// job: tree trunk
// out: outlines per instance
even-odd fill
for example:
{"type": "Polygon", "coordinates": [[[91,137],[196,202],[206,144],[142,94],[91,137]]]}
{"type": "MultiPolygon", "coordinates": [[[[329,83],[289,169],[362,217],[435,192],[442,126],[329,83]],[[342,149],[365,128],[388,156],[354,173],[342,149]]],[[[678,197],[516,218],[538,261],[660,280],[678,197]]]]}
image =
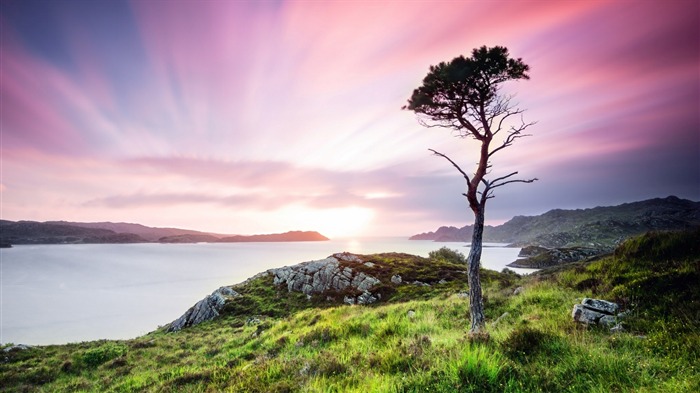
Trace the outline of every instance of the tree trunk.
{"type": "Polygon", "coordinates": [[[468,279],[470,306],[471,324],[470,333],[480,333],[485,326],[485,320],[483,308],[482,290],[480,280],[480,264],[482,249],[482,244],[484,225],[484,215],[485,203],[482,203],[478,209],[474,209],[475,219],[471,245],[467,261],[468,269],[468,279]]]}

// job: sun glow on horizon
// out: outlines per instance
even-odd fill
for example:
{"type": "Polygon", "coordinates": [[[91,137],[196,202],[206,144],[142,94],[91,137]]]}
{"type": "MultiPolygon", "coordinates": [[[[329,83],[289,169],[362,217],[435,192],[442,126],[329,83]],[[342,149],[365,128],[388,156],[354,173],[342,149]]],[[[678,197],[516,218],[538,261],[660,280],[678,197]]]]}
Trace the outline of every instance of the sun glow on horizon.
{"type": "Polygon", "coordinates": [[[287,217],[286,221],[290,221],[302,223],[304,227],[311,228],[330,238],[345,238],[362,235],[369,229],[369,225],[374,218],[375,213],[372,209],[356,206],[348,206],[348,207],[324,209],[306,208],[300,208],[290,209],[284,213],[287,217]]]}

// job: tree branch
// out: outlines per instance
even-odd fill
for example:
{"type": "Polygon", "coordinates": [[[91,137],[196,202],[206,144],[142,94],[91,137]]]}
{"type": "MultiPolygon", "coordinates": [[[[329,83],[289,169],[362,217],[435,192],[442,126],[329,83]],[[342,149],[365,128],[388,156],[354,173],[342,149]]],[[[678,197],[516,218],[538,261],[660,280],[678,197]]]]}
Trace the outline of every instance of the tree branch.
{"type": "Polygon", "coordinates": [[[533,179],[523,180],[518,179],[514,180],[511,180],[496,184],[491,184],[490,187],[492,189],[503,186],[504,185],[512,183],[531,183],[540,179],[536,178],[531,178],[533,179]]]}
{"type": "MultiPolygon", "coordinates": [[[[512,145],[515,140],[523,137],[532,136],[529,134],[522,134],[522,130],[523,131],[537,122],[524,123],[521,119],[522,124],[518,128],[512,127],[509,133],[501,145],[490,152],[488,155],[489,158],[497,152],[507,147],[512,145]]],[[[511,114],[505,115],[507,116],[511,114]]]]}
{"type": "Polygon", "coordinates": [[[498,182],[506,179],[519,173],[520,172],[516,171],[504,176],[502,176],[500,177],[488,182],[490,184],[494,184],[498,182]]]}
{"type": "Polygon", "coordinates": [[[452,160],[444,154],[443,154],[432,149],[427,149],[430,151],[434,154],[442,157],[449,161],[463,176],[468,184],[470,183],[470,180],[468,175],[452,160]]]}

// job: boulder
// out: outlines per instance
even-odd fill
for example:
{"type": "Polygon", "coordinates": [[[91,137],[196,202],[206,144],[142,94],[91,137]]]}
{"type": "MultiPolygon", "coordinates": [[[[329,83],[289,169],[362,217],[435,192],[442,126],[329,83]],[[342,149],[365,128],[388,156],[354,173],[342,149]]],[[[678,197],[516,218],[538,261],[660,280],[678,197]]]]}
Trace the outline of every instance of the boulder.
{"type": "Polygon", "coordinates": [[[181,330],[182,328],[198,324],[216,318],[226,302],[226,298],[241,296],[238,293],[229,287],[221,287],[208,296],[198,302],[180,317],[169,324],[166,330],[168,332],[173,332],[181,330]]]}
{"type": "Polygon", "coordinates": [[[615,316],[609,315],[604,315],[598,320],[598,324],[603,326],[612,327],[616,325],[617,323],[617,319],[615,316]]]}
{"type": "Polygon", "coordinates": [[[615,303],[604,300],[587,298],[584,298],[581,303],[585,307],[589,309],[601,312],[605,314],[612,315],[616,314],[619,309],[619,305],[615,303]]]}
{"type": "Polygon", "coordinates": [[[575,304],[572,313],[572,317],[576,322],[583,323],[589,325],[595,325],[605,314],[589,309],[580,304],[575,304]]]}
{"type": "Polygon", "coordinates": [[[390,280],[393,284],[398,285],[402,283],[402,277],[399,275],[393,275],[390,280]]]}
{"type": "Polygon", "coordinates": [[[619,305],[613,302],[599,299],[584,298],[581,302],[581,304],[574,305],[572,312],[572,317],[574,321],[588,325],[598,325],[610,327],[616,331],[619,331],[622,327],[618,323],[618,317],[615,315],[619,309],[619,305]]]}

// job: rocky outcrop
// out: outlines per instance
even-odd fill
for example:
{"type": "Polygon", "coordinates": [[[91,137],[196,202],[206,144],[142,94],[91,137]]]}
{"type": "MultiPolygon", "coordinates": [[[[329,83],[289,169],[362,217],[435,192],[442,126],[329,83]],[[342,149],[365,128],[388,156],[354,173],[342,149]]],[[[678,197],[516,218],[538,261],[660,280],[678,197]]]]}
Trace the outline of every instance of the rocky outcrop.
{"type": "Polygon", "coordinates": [[[312,295],[325,295],[329,299],[342,299],[345,304],[371,304],[381,299],[381,294],[372,290],[382,282],[375,277],[359,270],[375,268],[376,264],[368,261],[364,261],[359,256],[348,253],[338,253],[324,259],[304,262],[297,265],[268,270],[232,287],[221,287],[208,296],[198,302],[179,318],[169,324],[166,328],[166,332],[174,332],[218,317],[228,302],[237,297],[245,295],[247,285],[254,281],[268,277],[272,277],[272,285],[287,289],[288,292],[300,292],[306,295],[310,299],[312,295]],[[236,292],[233,288],[239,289],[241,293],[236,292]]]}
{"type": "Polygon", "coordinates": [[[273,285],[285,285],[288,291],[302,292],[308,296],[325,293],[345,293],[344,302],[350,304],[367,304],[375,302],[379,299],[379,295],[369,292],[372,288],[381,283],[379,279],[361,272],[352,269],[351,264],[366,264],[358,256],[347,253],[339,253],[324,259],[306,262],[297,265],[268,270],[268,273],[273,274],[273,285]],[[341,266],[341,261],[345,262],[341,266]]]}
{"type": "Polygon", "coordinates": [[[166,332],[174,332],[186,327],[198,324],[216,318],[223,307],[228,298],[240,296],[238,293],[229,287],[221,287],[208,296],[198,302],[180,317],[168,325],[166,332]]]}
{"type": "Polygon", "coordinates": [[[508,267],[521,268],[535,268],[539,269],[562,264],[567,263],[575,262],[608,252],[604,249],[579,247],[547,249],[542,247],[535,247],[531,246],[522,249],[519,255],[524,254],[529,256],[517,260],[507,265],[508,267]]]}
{"type": "Polygon", "coordinates": [[[599,325],[611,328],[612,332],[624,330],[619,322],[627,313],[618,313],[620,306],[616,303],[599,299],[584,298],[581,303],[574,305],[572,312],[572,318],[577,322],[587,325],[599,325]]]}
{"type": "Polygon", "coordinates": [[[537,246],[528,246],[521,248],[521,249],[518,254],[518,257],[530,257],[534,256],[539,255],[548,251],[548,249],[543,247],[537,246]]]}

